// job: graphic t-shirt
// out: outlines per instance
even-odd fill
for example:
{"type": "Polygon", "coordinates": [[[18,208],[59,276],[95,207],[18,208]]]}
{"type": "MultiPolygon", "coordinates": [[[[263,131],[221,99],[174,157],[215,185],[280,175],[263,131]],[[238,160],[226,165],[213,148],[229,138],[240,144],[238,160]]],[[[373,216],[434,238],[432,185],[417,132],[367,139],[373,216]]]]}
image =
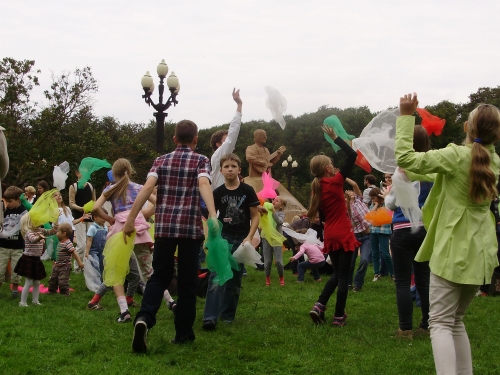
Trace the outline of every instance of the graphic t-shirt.
{"type": "Polygon", "coordinates": [[[20,233],[20,221],[22,216],[26,213],[26,209],[21,205],[19,207],[12,209],[5,209],[4,214],[4,221],[3,230],[0,234],[0,247],[12,249],[24,249],[24,240],[20,233]]]}
{"type": "Polygon", "coordinates": [[[254,190],[251,186],[244,183],[240,183],[239,187],[233,190],[227,189],[225,185],[222,185],[213,191],[215,207],[218,212],[219,210],[218,218],[223,224],[222,232],[227,234],[246,235],[250,228],[250,207],[257,207],[260,203],[254,190]]]}

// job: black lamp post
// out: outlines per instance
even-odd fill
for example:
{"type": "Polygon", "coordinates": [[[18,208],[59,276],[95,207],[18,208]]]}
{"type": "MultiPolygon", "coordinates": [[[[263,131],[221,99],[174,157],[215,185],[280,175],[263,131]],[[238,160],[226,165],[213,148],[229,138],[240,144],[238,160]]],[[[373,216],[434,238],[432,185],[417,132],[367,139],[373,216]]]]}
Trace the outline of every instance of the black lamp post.
{"type": "Polygon", "coordinates": [[[282,167],[285,168],[285,173],[287,177],[287,183],[289,192],[291,192],[291,179],[294,172],[298,165],[297,161],[295,159],[292,163],[293,158],[290,154],[287,159],[285,159],[282,163],[282,167]]]}
{"type": "Polygon", "coordinates": [[[167,85],[171,94],[166,103],[163,103],[164,84],[163,82],[168,72],[168,67],[163,58],[157,68],[157,72],[160,79],[159,90],[159,102],[156,104],[151,100],[151,96],[154,90],[154,86],[153,79],[148,70],[141,80],[141,85],[145,93],[142,97],[148,105],[152,105],[157,112],[153,113],[156,119],[156,152],[160,154],[164,154],[164,129],[165,119],[169,114],[164,112],[173,104],[178,104],[176,97],[180,89],[179,80],[173,71],[167,79],[167,85]]]}

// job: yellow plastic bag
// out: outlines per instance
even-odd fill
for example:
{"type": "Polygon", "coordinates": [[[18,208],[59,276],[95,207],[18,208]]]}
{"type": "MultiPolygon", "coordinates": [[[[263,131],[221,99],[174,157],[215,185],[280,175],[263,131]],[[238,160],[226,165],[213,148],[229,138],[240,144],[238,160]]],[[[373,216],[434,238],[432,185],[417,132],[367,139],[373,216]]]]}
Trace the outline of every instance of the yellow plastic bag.
{"type": "Polygon", "coordinates": [[[124,240],[124,233],[121,231],[110,237],[107,241],[103,251],[104,259],[104,264],[103,281],[106,286],[112,286],[123,285],[127,274],[129,273],[129,263],[133,250],[136,233],[134,232],[131,237],[127,237],[127,244],[124,240]]]}
{"type": "Polygon", "coordinates": [[[35,227],[37,227],[49,222],[53,222],[57,223],[59,215],[58,205],[56,201],[53,196],[58,190],[53,188],[52,190],[45,192],[40,196],[32,207],[29,211],[30,217],[35,227]]]}
{"type": "Polygon", "coordinates": [[[285,237],[276,230],[276,224],[272,216],[272,211],[273,207],[272,203],[268,202],[264,203],[264,208],[266,208],[268,212],[266,215],[261,216],[259,223],[259,227],[262,230],[260,236],[266,239],[267,241],[272,247],[281,246],[286,239],[285,237]]]}

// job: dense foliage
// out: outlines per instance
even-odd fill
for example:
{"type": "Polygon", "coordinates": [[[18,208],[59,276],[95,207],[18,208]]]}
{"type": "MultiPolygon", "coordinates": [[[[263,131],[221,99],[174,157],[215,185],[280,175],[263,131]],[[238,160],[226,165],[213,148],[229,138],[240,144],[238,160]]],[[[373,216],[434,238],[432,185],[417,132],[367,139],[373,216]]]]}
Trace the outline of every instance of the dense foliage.
{"type": "MultiPolygon", "coordinates": [[[[4,182],[18,186],[35,185],[40,178],[51,182],[53,166],[67,160],[74,171],[83,157],[89,156],[106,159],[111,163],[119,157],[126,157],[131,161],[137,173],[135,180],[142,183],[156,155],[155,148],[155,124],[153,120],[148,124],[136,123],[120,123],[117,119],[108,116],[98,117],[92,112],[93,96],[99,89],[90,67],[52,76],[52,84],[44,92],[48,104],[41,106],[30,101],[30,94],[33,87],[39,84],[35,62],[31,60],[17,61],[11,58],[4,58],[0,63],[0,125],[4,127],[10,154],[10,170],[4,182]]],[[[281,145],[287,146],[286,158],[290,153],[299,165],[292,175],[292,192],[304,206],[308,206],[309,186],[310,182],[309,161],[316,154],[323,153],[334,158],[335,165],[342,165],[344,155],[335,153],[325,140],[319,127],[325,118],[334,114],[338,116],[348,133],[358,136],[366,125],[375,115],[366,106],[342,109],[322,105],[317,111],[296,117],[284,116],[287,123],[284,131],[273,121],[256,120],[243,123],[235,151],[243,160],[243,176],[247,175],[248,165],[244,157],[246,147],[253,143],[253,132],[258,128],[266,130],[268,135],[267,147],[273,152],[281,145]]],[[[469,96],[469,103],[457,104],[445,100],[427,108],[433,114],[446,119],[446,125],[440,137],[432,136],[432,147],[437,148],[445,147],[449,142],[460,143],[464,140],[463,125],[470,111],[479,103],[489,103],[500,107],[500,85],[495,88],[481,88],[469,96]]],[[[229,126],[226,124],[199,131],[198,151],[208,156],[212,153],[209,142],[212,132],[229,126]]],[[[165,151],[169,152],[175,147],[172,140],[175,124],[165,123],[165,151]]],[[[287,186],[287,177],[280,163],[273,168],[273,176],[287,186]]],[[[98,171],[93,177],[93,182],[98,188],[104,185],[107,171],[98,171]]],[[[365,172],[357,166],[352,177],[361,186],[365,172]]],[[[380,178],[381,174],[374,170],[375,175],[380,178]]],[[[75,179],[71,174],[70,181],[75,179]]]]}

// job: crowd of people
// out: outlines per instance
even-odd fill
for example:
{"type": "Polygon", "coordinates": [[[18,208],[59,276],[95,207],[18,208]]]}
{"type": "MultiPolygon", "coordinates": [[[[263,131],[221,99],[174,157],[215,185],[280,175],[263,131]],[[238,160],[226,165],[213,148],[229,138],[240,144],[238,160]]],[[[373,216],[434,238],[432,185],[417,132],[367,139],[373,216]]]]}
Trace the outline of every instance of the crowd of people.
{"type": "MultiPolygon", "coordinates": [[[[195,152],[199,130],[192,121],[183,120],[176,125],[174,139],[176,150],[155,159],[143,186],[131,180],[132,166],[127,159],[117,159],[112,166],[113,181],[97,199],[95,188],[88,182],[69,186],[69,209],[60,194],[43,181],[22,190],[12,185],[3,191],[4,224],[0,239],[0,285],[4,282],[7,264],[11,265],[12,296],[17,297],[21,276],[25,278],[19,305],[25,309],[31,287],[33,305],[39,305],[39,284],[47,276],[41,259],[50,237],[55,235],[58,241],[49,282],[49,293],[69,294],[69,275],[93,268],[100,277],[96,292],[87,307],[93,310],[101,309],[100,300],[109,289],[114,291],[120,312],[117,322],[124,323],[133,320],[128,306],[135,305],[134,295],[140,288],[144,295],[134,322],[132,349],[139,353],[148,351],[148,331],[156,325],[156,316],[163,300],[174,313],[175,336],[171,343],[183,344],[194,340],[198,273],[205,234],[202,222],[206,219],[209,237],[214,238],[218,235],[229,244],[231,254],[242,244],[255,242],[262,215],[272,214],[275,230],[286,235],[288,246],[294,251],[289,261],[298,282],[304,282],[308,268],[316,282],[322,281],[320,270],[330,264],[330,275],[309,314],[315,324],[325,324],[328,301],[337,292],[331,325],[343,328],[347,323],[346,306],[349,292],[362,292],[369,263],[374,263],[374,283],[386,275],[394,280],[399,324],[395,337],[409,340],[415,335],[430,335],[437,374],[472,374],[472,362],[468,337],[462,320],[468,306],[478,291],[484,295],[498,261],[498,229],[500,225],[497,184],[500,162],[493,145],[500,137],[500,111],[492,105],[480,105],[471,112],[465,126],[466,140],[463,146],[452,145],[442,150],[431,150],[427,132],[415,123],[414,113],[418,104],[416,93],[400,98],[400,116],[397,121],[395,150],[399,175],[418,185],[418,206],[423,209],[422,221],[414,224],[391,187],[393,175],[386,173],[379,188],[375,177],[370,174],[364,177],[364,191],[349,177],[358,154],[331,127],[323,125],[322,129],[346,155],[345,163],[337,169],[329,157],[320,154],[311,159],[311,200],[307,215],[289,224],[284,223],[287,200],[279,195],[265,208],[254,189],[241,179],[241,159],[233,153],[241,124],[242,102],[238,90],[232,90],[237,109],[228,131],[217,131],[210,142],[215,152],[210,159],[195,152]],[[40,203],[36,201],[55,201],[59,214],[57,221],[42,226],[32,213],[40,203]],[[386,207],[394,212],[390,223],[370,223],[366,215],[386,207]],[[422,318],[417,331],[413,329],[412,286],[418,293],[422,318]],[[177,300],[173,299],[168,289],[175,273],[177,280],[177,300]],[[83,208],[89,201],[95,201],[91,214],[83,208]],[[304,233],[305,239],[293,234],[304,233]]],[[[244,272],[244,264],[236,264],[228,277],[213,270],[209,275],[202,329],[213,332],[221,320],[229,325],[235,320],[244,272]]],[[[285,286],[282,248],[263,236],[261,243],[265,274],[265,285],[269,286],[273,259],[276,265],[280,285],[285,286]]],[[[264,161],[264,170],[273,165],[264,161]]]]}

